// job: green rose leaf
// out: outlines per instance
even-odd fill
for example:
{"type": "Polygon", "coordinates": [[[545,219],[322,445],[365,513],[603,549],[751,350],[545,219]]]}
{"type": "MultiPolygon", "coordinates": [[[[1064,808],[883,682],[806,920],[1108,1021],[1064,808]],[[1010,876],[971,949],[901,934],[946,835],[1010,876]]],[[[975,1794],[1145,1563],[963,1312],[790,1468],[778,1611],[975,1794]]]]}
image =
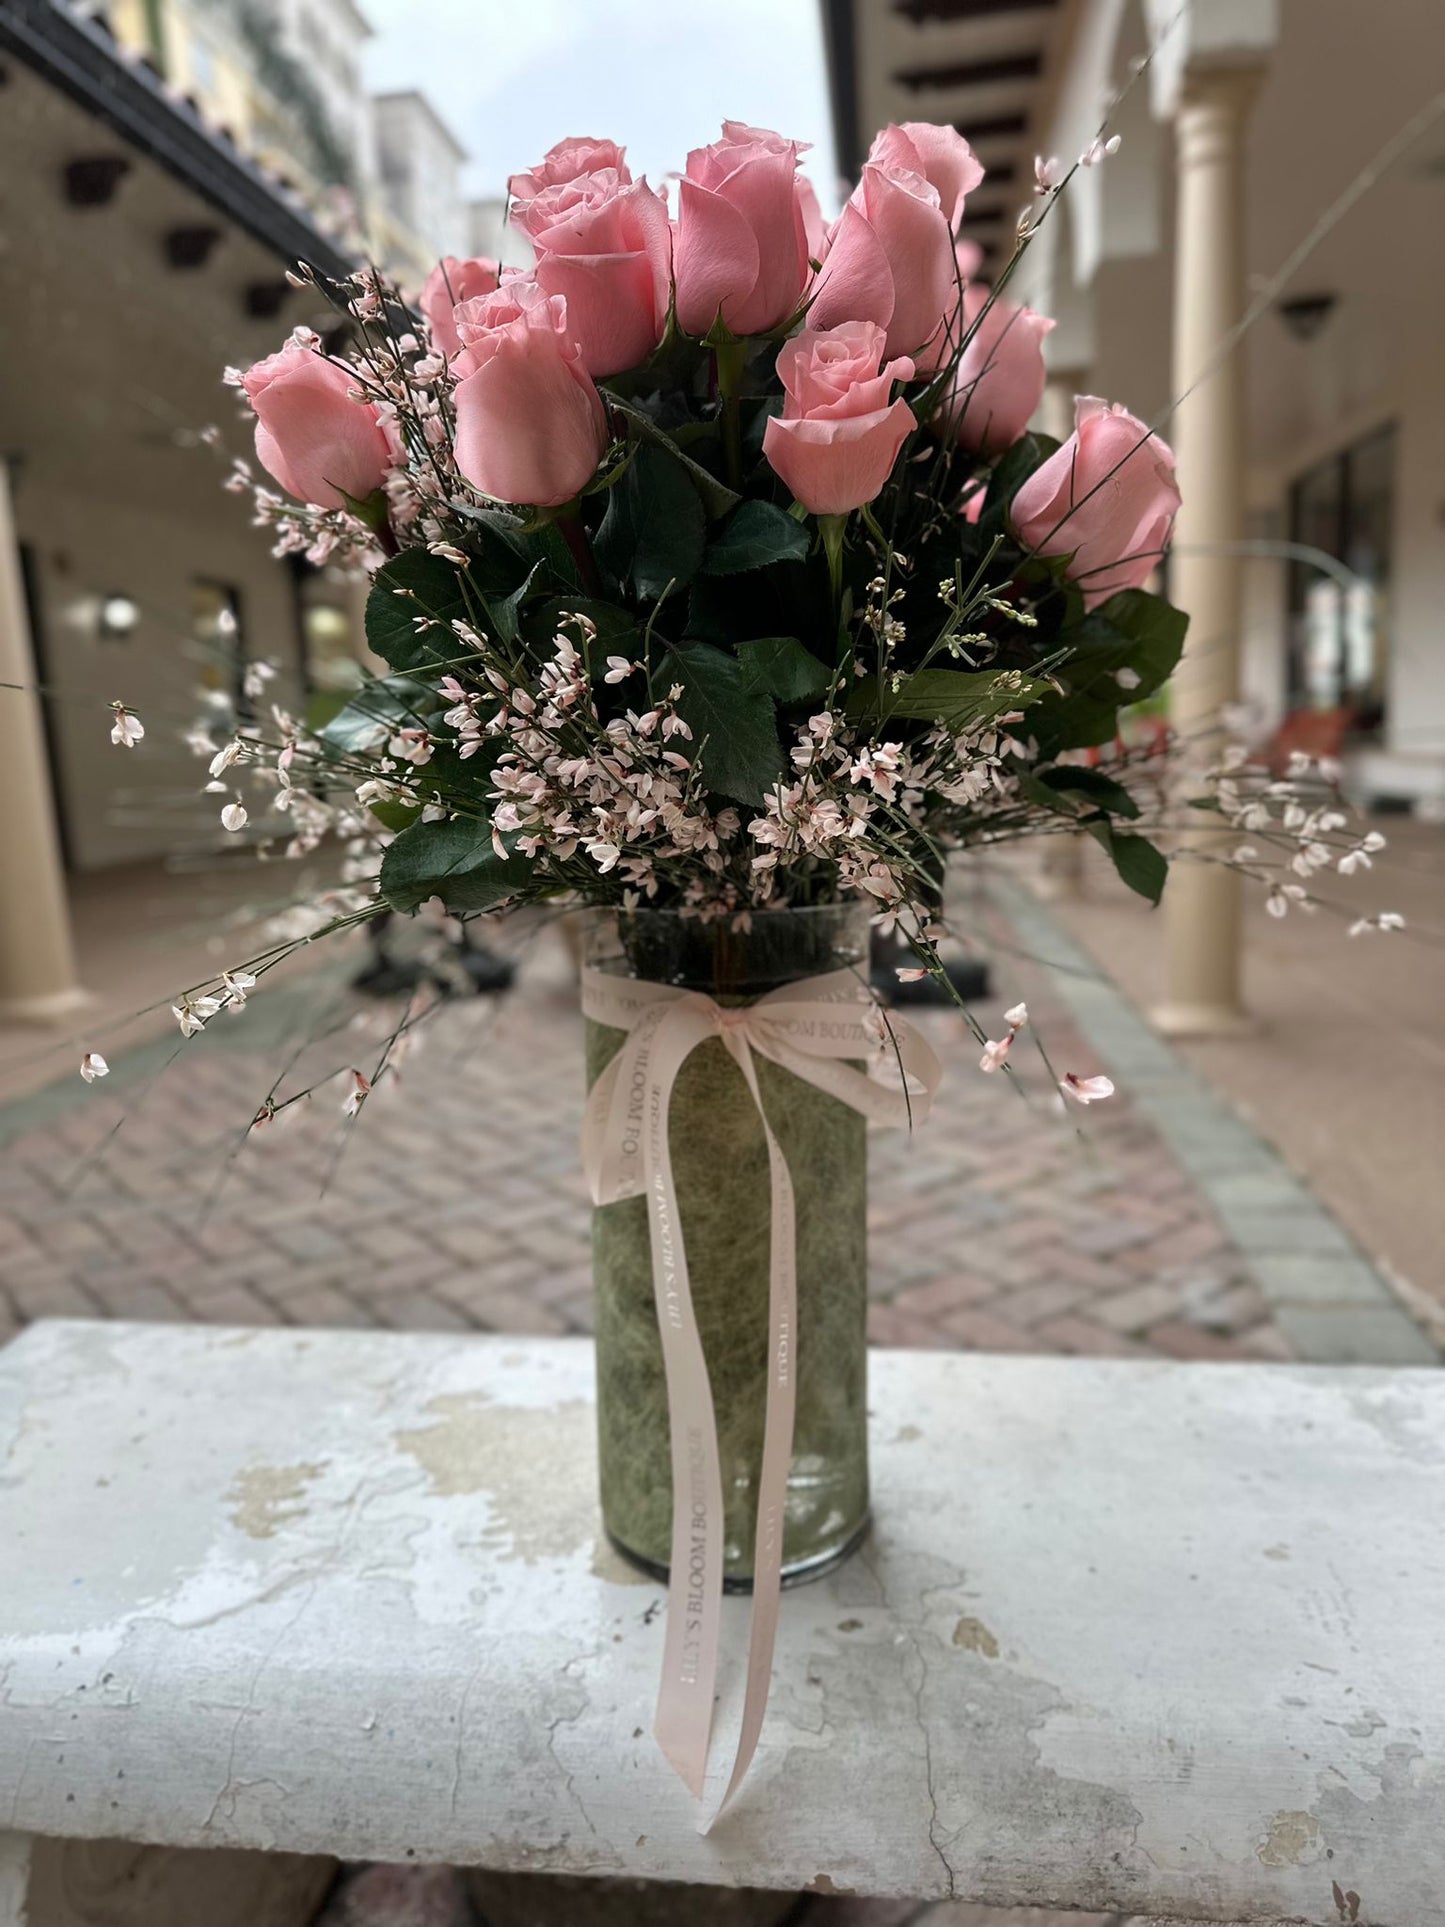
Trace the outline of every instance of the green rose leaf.
{"type": "Polygon", "coordinates": [[[395,799],[375,801],[368,805],[369,811],[385,829],[396,834],[408,828],[417,821],[421,813],[421,805],[405,803],[395,799]]]}
{"type": "Polygon", "coordinates": [[[762,691],[784,704],[807,702],[824,696],[831,680],[829,669],[794,637],[783,636],[744,641],[737,646],[744,688],[749,691],[762,691]]]}
{"type": "Polygon", "coordinates": [[[1160,900],[1169,873],[1167,859],[1148,839],[1136,833],[1117,832],[1105,817],[1087,822],[1084,826],[1109,854],[1122,881],[1131,889],[1156,906],[1160,900]]]}
{"type": "Polygon", "coordinates": [[[396,837],[384,855],[380,876],[380,893],[394,910],[411,913],[432,896],[440,897],[451,913],[463,914],[488,910],[524,890],[536,875],[532,863],[521,856],[500,857],[493,846],[490,822],[474,818],[415,823],[396,837]]]}
{"type": "Polygon", "coordinates": [[[885,723],[893,719],[939,722],[955,732],[1036,703],[1047,692],[1048,684],[992,670],[974,671],[924,670],[906,678],[896,692],[886,688],[880,693],[877,679],[871,677],[854,686],[847,703],[847,714],[851,719],[878,718],[885,723]]]}
{"type": "Polygon", "coordinates": [[[1161,598],[1138,589],[1118,593],[1057,638],[1061,657],[1054,672],[1065,687],[1064,695],[1052,695],[1033,720],[1046,753],[1107,742],[1116,734],[1119,709],[1152,697],[1167,680],[1181,656],[1189,618],[1161,598]]]}
{"type": "Polygon", "coordinates": [[[988,479],[984,504],[978,524],[980,538],[987,541],[1006,531],[1008,510],[1015,494],[1032,473],[1057,450],[1060,444],[1052,437],[1037,433],[1026,433],[1004,453],[995,465],[988,479]]]}
{"type": "MultiPolygon", "coordinates": [[[[1120,666],[1131,669],[1139,676],[1139,683],[1125,692],[1125,702],[1138,702],[1153,694],[1168,678],[1181,659],[1189,616],[1160,597],[1134,588],[1115,594],[1085,618],[1076,634],[1080,644],[1078,670],[1086,672],[1094,666],[1095,655],[1115,654],[1122,640],[1128,651],[1125,662],[1109,662],[1104,673],[1114,674],[1120,666]]],[[[1061,673],[1071,682],[1079,679],[1072,665],[1066,663],[1061,673]]]]}
{"type": "MultiPolygon", "coordinates": [[[[566,615],[581,615],[589,619],[596,632],[596,640],[590,647],[595,658],[611,652],[637,658],[641,653],[641,639],[634,616],[615,603],[578,595],[555,595],[529,604],[522,625],[522,634],[532,644],[548,643],[562,630],[566,615]]],[[[566,624],[566,632],[576,647],[583,648],[576,624],[566,624]]]]}
{"type": "Polygon", "coordinates": [[[702,564],[703,575],[730,575],[765,567],[777,562],[803,560],[811,549],[811,532],[780,507],[759,498],[743,501],[727,522],[721,533],[709,546],[702,564]]]}
{"type": "Polygon", "coordinates": [[[743,666],[737,657],[706,644],[694,643],[676,647],[670,652],[683,691],[676,708],[692,732],[695,759],[709,789],[747,804],[762,805],[767,788],[781,777],[784,767],[772,698],[765,691],[745,685],[743,666]]]}
{"type": "Polygon", "coordinates": [[[369,647],[395,671],[414,671],[452,661],[463,647],[449,625],[455,619],[475,619],[468,603],[459,571],[449,562],[422,549],[412,549],[392,558],[376,573],[366,606],[366,636],[369,647]]]}
{"type": "Polygon", "coordinates": [[[706,513],[688,472],[690,466],[680,454],[645,444],[621,481],[610,493],[608,508],[594,545],[598,561],[620,582],[629,582],[641,601],[654,601],[671,587],[682,588],[692,581],[703,559],[706,534],[706,513]]]}
{"type": "Polygon", "coordinates": [[[737,506],[741,498],[708,470],[685,454],[674,439],[644,412],[609,394],[610,405],[625,417],[630,435],[648,447],[666,452],[683,467],[703,504],[708,519],[718,519],[737,506]]]}
{"type": "Polygon", "coordinates": [[[432,687],[402,675],[371,679],[346,703],[319,732],[321,743],[342,756],[376,749],[401,727],[424,725],[439,703],[432,687]]]}
{"type": "Polygon", "coordinates": [[[1140,806],[1132,794],[1118,782],[1093,767],[1065,765],[1039,773],[1036,780],[1040,787],[1067,797],[1077,796],[1083,804],[1091,803],[1113,815],[1136,819],[1140,814],[1140,806]]]}

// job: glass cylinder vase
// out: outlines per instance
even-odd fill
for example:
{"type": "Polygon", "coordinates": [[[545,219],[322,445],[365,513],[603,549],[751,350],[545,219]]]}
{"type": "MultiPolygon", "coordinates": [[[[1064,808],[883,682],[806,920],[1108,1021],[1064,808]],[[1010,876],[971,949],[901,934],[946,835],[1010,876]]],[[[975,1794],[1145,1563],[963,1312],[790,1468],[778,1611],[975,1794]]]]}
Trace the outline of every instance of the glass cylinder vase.
{"type": "MultiPolygon", "coordinates": [[[[866,1125],[860,1113],[759,1055],[755,1067],[768,1118],[789,1167],[796,1202],[796,1415],[783,1538],[783,1579],[796,1581],[831,1568],[860,1540],[867,1523],[866,1366],[866,1125]]],[[[725,1586],[750,1589],[766,1403],[769,1342],[770,1186],[765,1131],[742,1074],[720,1039],[713,1036],[689,1054],[672,1091],[669,1137],[681,1230],[718,1427],[724,1503],[725,1586]]],[[[613,1543],[633,1561],[662,1578],[669,1567],[672,1505],[668,1407],[645,1198],[633,1197],[595,1209],[593,1223],[600,1482],[604,1525],[613,1543]]],[[[750,931],[669,912],[591,913],[584,947],[588,967],[707,994],[724,1007],[745,1004],[786,985],[846,968],[866,978],[869,942],[868,906],[848,904],[754,913],[750,931]]],[[[623,1044],[624,1031],[588,1020],[586,1042],[588,1088],[623,1044]]]]}

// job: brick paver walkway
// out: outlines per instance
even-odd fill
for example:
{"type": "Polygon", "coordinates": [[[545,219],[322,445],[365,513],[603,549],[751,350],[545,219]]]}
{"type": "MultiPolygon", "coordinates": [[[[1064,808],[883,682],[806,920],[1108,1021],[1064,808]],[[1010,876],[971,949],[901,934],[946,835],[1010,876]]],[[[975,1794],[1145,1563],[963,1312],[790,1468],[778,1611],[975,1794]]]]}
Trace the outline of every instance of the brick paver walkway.
{"type": "MultiPolygon", "coordinates": [[[[0,1115],[7,1143],[0,1179],[0,1325],[56,1314],[555,1332],[589,1328],[588,1209],[579,1172],[580,1028],[566,949],[550,929],[525,951],[519,988],[506,999],[450,1004],[432,1020],[395,1081],[383,1080],[354,1127],[340,1121],[345,1085],[334,1081],[241,1145],[242,1127],[305,1038],[329,1032],[299,1057],[280,1096],[335,1068],[373,1069],[395,1010],[351,1002],[336,976],[315,974],[268,993],[177,1052],[174,1039],[146,1047],[104,1083],[67,1088],[0,1115]]],[[[948,1072],[933,1118],[916,1133],[877,1132],[871,1144],[871,1332],[876,1343],[1195,1357],[1287,1356],[1287,1348],[1221,1225],[1128,1096],[1061,1119],[1025,1035],[1017,1051],[1037,1101],[977,1071],[977,1051],[954,1013],[921,1014],[948,1072]]],[[[1097,1069],[1041,970],[998,968],[1000,998],[979,1010],[985,1021],[1023,993],[1060,1069],[1097,1069]]]]}

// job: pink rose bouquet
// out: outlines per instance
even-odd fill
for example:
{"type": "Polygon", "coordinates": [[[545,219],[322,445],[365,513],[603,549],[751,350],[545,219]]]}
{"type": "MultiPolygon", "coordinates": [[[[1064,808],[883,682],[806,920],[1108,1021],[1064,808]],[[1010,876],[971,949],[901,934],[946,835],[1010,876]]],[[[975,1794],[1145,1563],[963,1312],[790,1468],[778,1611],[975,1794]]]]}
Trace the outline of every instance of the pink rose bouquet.
{"type": "Polygon", "coordinates": [[[403,912],[436,895],[456,912],[554,897],[682,908],[706,921],[856,894],[902,925],[928,960],[944,849],[1079,820],[1105,843],[1134,887],[1158,897],[1165,858],[1143,834],[1130,784],[1079,775],[1076,752],[1116,737],[1120,707],[1158,690],[1182,646],[1184,618],[1143,588],[1164,547],[1178,498],[1168,449],[1130,416],[1086,399],[1065,449],[1032,431],[1051,322],[993,288],[959,226],[984,169],[954,129],[906,122],[877,135],[855,191],[830,225],[801,171],[798,141],[731,121],[665,191],[633,176],[621,145],[596,135],[565,140],[510,178],[511,218],[535,254],[530,270],[449,258],[430,276],[415,307],[370,271],[328,293],[353,328],[355,345],[337,360],[306,335],[238,379],[255,412],[258,456],[293,501],[262,489],[258,506],[285,549],[358,556],[375,572],[367,639],[393,672],[287,762],[287,794],[312,827],[367,811],[382,853],[373,902],[403,912]]]}
{"type": "MultiPolygon", "coordinates": [[[[338,356],[307,330],[236,380],[252,410],[263,480],[256,506],[284,551],[355,559],[373,572],[367,640],[389,669],[322,729],[217,748],[238,769],[280,757],[296,849],[369,825],[375,873],[345,917],[412,910],[434,896],[456,914],[557,898],[744,921],[781,906],[860,898],[900,929],[932,973],[944,852],[1081,825],[1106,849],[1131,887],[1157,901],[1168,866],[1148,827],[1162,792],[1147,761],[1120,747],[1121,711],[1157,697],[1181,651],[1186,619],[1149,588],[1180,504],[1170,448],[1126,410],[1085,396],[1063,447],[1034,429],[1052,321],[1007,297],[958,228],[983,169],[953,129],[906,122],[878,134],[853,195],[829,225],[799,167],[800,143],[731,121],[666,190],[634,178],[619,144],[594,136],[565,140],[511,179],[512,219],[533,243],[530,271],[453,258],[438,265],[415,306],[373,272],[312,289],[338,306],[355,344],[338,356]]],[[[1199,781],[1229,822],[1255,829],[1276,809],[1234,769],[1199,781]]],[[[1277,824],[1289,874],[1263,877],[1286,908],[1325,845],[1314,813],[1310,850],[1277,824]]]]}

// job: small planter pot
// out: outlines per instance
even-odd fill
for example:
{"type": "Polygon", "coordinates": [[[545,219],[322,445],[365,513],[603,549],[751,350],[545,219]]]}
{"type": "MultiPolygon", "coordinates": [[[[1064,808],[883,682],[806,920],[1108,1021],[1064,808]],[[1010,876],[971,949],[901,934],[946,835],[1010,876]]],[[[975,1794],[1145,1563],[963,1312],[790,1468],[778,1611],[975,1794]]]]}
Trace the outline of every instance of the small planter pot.
{"type": "MultiPolygon", "coordinates": [[[[796,1582],[831,1568],[862,1539],[868,1516],[866,1413],[866,1126],[862,1115],[778,1065],[758,1058],[755,1066],[768,1117],[789,1166],[796,1199],[796,1418],[783,1535],[783,1580],[796,1582]]],[[[767,1384],[770,1223],[768,1160],[763,1128],[742,1073],[715,1037],[688,1056],[672,1094],[669,1140],[681,1226],[718,1426],[724,1500],[725,1583],[730,1590],[750,1590],[767,1384]]],[[[595,1209],[593,1225],[601,1501],[607,1535],[626,1556],[660,1578],[668,1573],[672,1509],[668,1407],[644,1198],[633,1197],[595,1209]]],[[[741,1005],[794,982],[850,967],[867,977],[868,906],[849,904],[755,914],[749,933],[667,912],[593,913],[584,952],[591,968],[705,993],[724,1006],[741,1005]]],[[[622,1044],[624,1032],[589,1020],[586,1041],[589,1088],[622,1044]]]]}

